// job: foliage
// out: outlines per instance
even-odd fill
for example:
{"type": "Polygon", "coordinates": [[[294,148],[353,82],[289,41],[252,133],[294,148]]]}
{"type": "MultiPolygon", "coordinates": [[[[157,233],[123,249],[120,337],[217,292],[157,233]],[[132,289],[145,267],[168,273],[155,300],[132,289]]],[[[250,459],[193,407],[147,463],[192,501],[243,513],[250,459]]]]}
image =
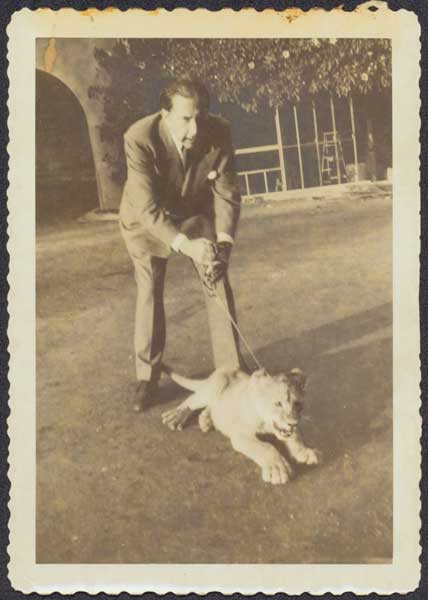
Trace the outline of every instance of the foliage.
{"type": "Polygon", "coordinates": [[[274,107],[280,107],[286,102],[297,103],[302,98],[328,92],[340,97],[352,94],[365,94],[391,86],[391,48],[389,39],[313,39],[177,39],[118,39],[110,50],[96,49],[96,59],[98,63],[99,81],[89,91],[90,95],[101,100],[104,110],[103,135],[112,141],[118,131],[123,131],[140,116],[158,110],[158,92],[167,79],[178,76],[196,76],[203,80],[219,103],[232,102],[248,112],[262,112],[274,107]]]}

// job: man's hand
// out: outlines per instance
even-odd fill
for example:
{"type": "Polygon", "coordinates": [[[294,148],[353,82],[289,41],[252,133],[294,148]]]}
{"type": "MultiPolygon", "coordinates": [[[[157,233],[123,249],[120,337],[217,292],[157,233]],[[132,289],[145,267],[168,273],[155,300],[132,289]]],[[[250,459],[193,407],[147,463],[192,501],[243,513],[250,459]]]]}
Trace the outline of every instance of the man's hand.
{"type": "Polygon", "coordinates": [[[199,238],[191,240],[186,238],[180,245],[180,251],[192,259],[196,263],[204,265],[210,264],[215,260],[216,248],[214,243],[205,238],[199,238]]]}
{"type": "Polygon", "coordinates": [[[228,242],[220,242],[215,245],[216,251],[214,260],[207,268],[205,274],[205,280],[207,285],[211,288],[226,275],[227,269],[232,248],[232,244],[228,242]]]}
{"type": "Polygon", "coordinates": [[[216,245],[216,255],[215,257],[217,261],[220,261],[225,264],[228,265],[232,249],[232,245],[230,242],[222,241],[223,242],[218,242],[216,245]]]}

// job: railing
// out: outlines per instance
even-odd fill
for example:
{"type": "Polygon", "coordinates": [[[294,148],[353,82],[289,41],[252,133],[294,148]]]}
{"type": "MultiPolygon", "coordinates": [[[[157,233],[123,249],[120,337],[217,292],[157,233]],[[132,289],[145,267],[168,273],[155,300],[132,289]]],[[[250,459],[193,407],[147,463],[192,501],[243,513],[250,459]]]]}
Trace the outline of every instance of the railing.
{"type": "Polygon", "coordinates": [[[278,144],[272,144],[274,145],[269,145],[246,148],[237,149],[235,153],[237,155],[242,155],[259,153],[277,151],[280,158],[280,165],[277,167],[249,170],[242,171],[238,172],[238,176],[244,177],[245,183],[245,192],[244,196],[248,196],[251,195],[249,176],[252,175],[263,174],[264,180],[264,186],[265,188],[264,193],[269,193],[269,187],[267,173],[274,172],[278,172],[280,176],[281,188],[282,190],[285,180],[285,169],[282,168],[282,147],[278,144]]]}
{"type": "MultiPolygon", "coordinates": [[[[242,170],[237,173],[238,177],[242,178],[244,182],[243,196],[250,196],[256,193],[252,188],[250,180],[250,175],[263,175],[264,189],[259,189],[258,194],[269,194],[284,191],[284,180],[281,176],[281,165],[266,168],[242,170]],[[274,184],[269,186],[268,174],[276,172],[279,175],[274,184]]],[[[298,150],[307,147],[312,147],[316,155],[315,159],[318,164],[318,186],[327,185],[322,172],[321,157],[321,153],[323,149],[323,142],[312,141],[299,144],[283,145],[283,152],[285,156],[285,163],[287,163],[286,152],[290,150],[298,150]]],[[[266,146],[243,148],[236,150],[235,155],[244,155],[265,152],[280,151],[277,145],[266,146]]],[[[298,163],[300,171],[300,176],[296,174],[300,182],[298,189],[302,189],[312,186],[303,178],[303,162],[301,154],[298,163]]],[[[342,143],[352,143],[354,138],[350,137],[340,137],[342,143]]],[[[332,160],[337,160],[337,158],[332,157],[332,160]]]]}
{"type": "MultiPolygon", "coordinates": [[[[288,189],[284,155],[286,150],[297,149],[299,172],[299,189],[304,189],[308,184],[304,176],[302,149],[306,146],[314,146],[316,153],[316,161],[318,169],[318,178],[320,187],[324,185],[321,161],[320,150],[323,146],[323,142],[319,138],[316,105],[312,101],[312,113],[313,119],[314,141],[301,143],[297,107],[293,105],[296,138],[297,144],[284,145],[278,108],[275,112],[275,118],[276,144],[247,148],[236,149],[236,155],[241,155],[277,151],[279,165],[274,167],[239,171],[238,176],[243,177],[245,182],[245,196],[251,195],[249,175],[263,174],[264,186],[265,194],[283,191],[288,189]],[[269,189],[268,174],[272,172],[277,172],[280,176],[275,182],[275,190],[271,192],[269,189]]],[[[358,161],[355,124],[353,102],[351,97],[348,98],[349,105],[351,128],[350,142],[352,139],[355,170],[356,177],[358,178],[358,161]]],[[[330,95],[330,105],[332,129],[334,135],[335,155],[336,165],[338,169],[338,183],[341,183],[341,177],[338,153],[336,119],[333,97],[330,95]]],[[[343,142],[348,141],[342,138],[343,142]]]]}
{"type": "MultiPolygon", "coordinates": [[[[264,178],[264,186],[265,188],[263,193],[270,193],[268,181],[267,173],[276,172],[280,174],[281,171],[279,167],[274,168],[261,169],[253,170],[238,172],[238,176],[243,176],[245,181],[245,192],[244,196],[250,196],[251,194],[249,179],[249,176],[252,175],[263,174],[264,178]]],[[[274,191],[282,191],[277,189],[274,191]]]]}

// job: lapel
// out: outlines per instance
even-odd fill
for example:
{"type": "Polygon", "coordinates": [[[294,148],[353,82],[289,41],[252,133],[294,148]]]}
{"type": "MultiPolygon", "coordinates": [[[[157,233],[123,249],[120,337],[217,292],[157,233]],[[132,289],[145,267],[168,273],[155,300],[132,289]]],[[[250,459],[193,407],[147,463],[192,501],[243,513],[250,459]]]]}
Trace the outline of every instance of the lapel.
{"type": "Polygon", "coordinates": [[[185,197],[189,197],[193,195],[206,183],[208,174],[212,170],[218,155],[218,149],[212,147],[208,139],[207,140],[203,135],[196,141],[195,146],[192,150],[192,156],[190,168],[187,170],[183,184],[182,191],[182,195],[185,197]]]}
{"type": "Polygon", "coordinates": [[[182,161],[171,135],[162,117],[160,117],[159,128],[159,136],[163,146],[163,155],[161,160],[162,165],[166,167],[166,176],[169,182],[175,186],[180,191],[184,182],[184,171],[182,161]]]}
{"type": "Polygon", "coordinates": [[[208,173],[212,170],[218,156],[219,152],[218,148],[213,147],[205,132],[202,131],[198,137],[191,152],[191,163],[185,174],[181,158],[167,126],[160,116],[159,127],[159,135],[163,148],[163,156],[161,160],[161,164],[166,167],[166,178],[176,189],[180,193],[182,197],[189,197],[195,194],[197,191],[207,180],[208,173]]]}

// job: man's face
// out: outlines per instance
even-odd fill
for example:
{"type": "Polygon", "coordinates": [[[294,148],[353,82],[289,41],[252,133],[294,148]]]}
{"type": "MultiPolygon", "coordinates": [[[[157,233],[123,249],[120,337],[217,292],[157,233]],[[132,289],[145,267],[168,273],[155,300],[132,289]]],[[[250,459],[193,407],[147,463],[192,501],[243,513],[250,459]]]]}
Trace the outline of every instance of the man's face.
{"type": "Polygon", "coordinates": [[[201,118],[201,114],[196,100],[192,98],[188,98],[178,95],[172,97],[172,105],[169,111],[162,109],[162,114],[168,125],[171,132],[174,136],[185,148],[189,149],[193,146],[197,136],[201,118]]]}

